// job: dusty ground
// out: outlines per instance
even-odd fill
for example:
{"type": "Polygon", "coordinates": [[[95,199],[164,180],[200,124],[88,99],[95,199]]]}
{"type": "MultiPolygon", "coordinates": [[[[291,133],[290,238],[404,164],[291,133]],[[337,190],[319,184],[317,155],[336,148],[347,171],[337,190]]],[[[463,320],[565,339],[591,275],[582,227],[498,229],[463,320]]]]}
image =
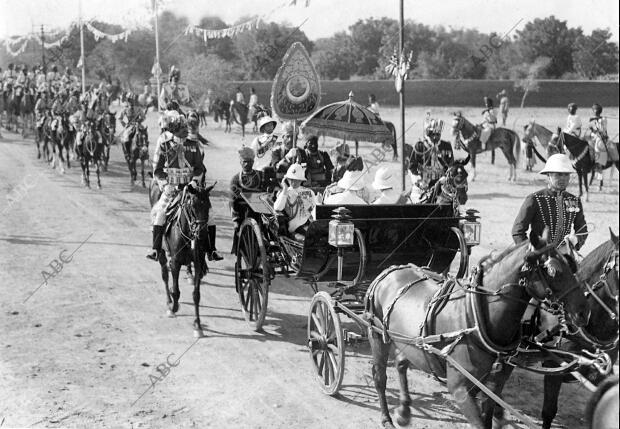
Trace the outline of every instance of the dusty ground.
{"type": "MultiPolygon", "coordinates": [[[[338,398],[324,397],[315,384],[305,343],[307,310],[312,293],[309,287],[279,278],[272,286],[264,335],[252,332],[244,322],[235,295],[231,256],[212,266],[202,288],[202,312],[207,337],[196,342],[192,336],[191,287],[183,282],[179,317],[172,319],[165,317],[165,297],[158,266],[144,258],[151,241],[147,192],[139,186],[131,187],[120,147],[113,147],[110,170],[103,175],[103,190],[85,189],[80,185],[79,164],[63,175],[36,158],[35,144],[3,130],[4,139],[0,141],[0,191],[11,198],[0,202],[0,272],[3,280],[0,284],[0,427],[134,428],[209,427],[269,428],[300,427],[374,428],[379,426],[378,405],[370,377],[369,348],[366,343],[348,348],[343,390],[338,398]],[[176,365],[151,389],[152,378],[167,360],[176,365]],[[41,272],[51,265],[60,271],[44,285],[41,272]],[[58,261],[74,252],[72,260],[61,267],[58,261]]],[[[487,154],[480,158],[479,180],[470,184],[469,204],[482,212],[483,243],[473,251],[472,263],[492,249],[501,249],[510,242],[510,226],[524,196],[544,185],[538,174],[521,172],[517,184],[506,184],[507,165],[501,154],[493,167],[487,154]]],[[[225,199],[226,184],[237,168],[236,150],[242,141],[239,133],[225,134],[210,121],[205,133],[212,142],[205,154],[209,180],[219,180],[212,197],[219,229],[218,246],[225,251],[230,249],[232,231],[225,199]]],[[[412,371],[409,376],[413,393],[413,428],[466,427],[445,389],[427,375],[412,371]]],[[[607,226],[618,232],[618,173],[603,192],[593,192],[584,210],[594,229],[584,250],[585,254],[608,237],[607,226]]],[[[537,420],[540,413],[542,378],[517,372],[504,392],[508,402],[537,420]]],[[[556,427],[583,427],[583,408],[589,392],[575,385],[563,387],[556,427]]],[[[531,115],[547,126],[564,123],[564,109],[530,109],[520,114],[512,111],[509,123],[519,129],[531,115]]],[[[408,109],[408,123],[417,122],[407,133],[409,140],[420,135],[424,109],[408,109]]],[[[396,406],[398,387],[393,368],[389,370],[389,405],[396,406]]],[[[153,113],[149,118],[151,141],[156,137],[153,113]]],[[[453,109],[434,109],[445,121],[453,109]]],[[[395,109],[384,109],[384,116],[396,121],[395,109]]],[[[618,121],[610,120],[611,136],[618,132],[618,121]]],[[[479,108],[465,110],[466,116],[479,115],[479,108]]],[[[618,108],[605,113],[618,117],[618,108]]],[[[372,146],[362,146],[362,153],[367,153],[372,146]]]]}

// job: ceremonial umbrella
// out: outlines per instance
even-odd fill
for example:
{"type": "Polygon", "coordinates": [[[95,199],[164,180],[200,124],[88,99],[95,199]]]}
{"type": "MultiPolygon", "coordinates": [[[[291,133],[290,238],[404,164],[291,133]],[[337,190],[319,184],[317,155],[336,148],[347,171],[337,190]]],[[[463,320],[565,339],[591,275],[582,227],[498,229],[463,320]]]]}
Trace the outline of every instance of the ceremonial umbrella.
{"type": "Polygon", "coordinates": [[[392,133],[384,123],[379,116],[367,108],[353,101],[353,93],[350,91],[348,100],[330,104],[319,109],[301,124],[301,130],[306,135],[327,136],[347,140],[361,141],[383,143],[393,139],[392,133]]]}

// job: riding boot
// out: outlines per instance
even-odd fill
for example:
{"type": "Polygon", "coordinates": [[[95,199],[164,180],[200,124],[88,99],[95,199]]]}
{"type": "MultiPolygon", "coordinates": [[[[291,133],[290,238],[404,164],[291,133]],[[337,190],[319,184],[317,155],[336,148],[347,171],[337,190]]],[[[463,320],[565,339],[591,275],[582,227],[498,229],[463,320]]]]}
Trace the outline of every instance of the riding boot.
{"type": "Polygon", "coordinates": [[[216,249],[216,225],[208,225],[209,244],[209,248],[208,259],[211,261],[219,261],[224,258],[220,255],[219,255],[216,249]]]}
{"type": "Polygon", "coordinates": [[[152,244],[153,251],[146,255],[147,258],[158,262],[160,254],[162,250],[162,243],[164,231],[164,226],[154,225],[153,228],[153,237],[152,235],[153,245],[152,244]]]}

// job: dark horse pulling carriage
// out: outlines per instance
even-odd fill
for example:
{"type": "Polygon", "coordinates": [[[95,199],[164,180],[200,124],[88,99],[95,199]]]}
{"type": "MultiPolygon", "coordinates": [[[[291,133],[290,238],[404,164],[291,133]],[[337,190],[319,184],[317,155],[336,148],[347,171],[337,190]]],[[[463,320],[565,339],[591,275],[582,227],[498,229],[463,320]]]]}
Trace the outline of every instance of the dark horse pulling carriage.
{"type": "Polygon", "coordinates": [[[344,207],[321,205],[316,206],[316,218],[311,222],[303,243],[288,237],[284,217],[273,210],[273,200],[271,194],[241,194],[249,208],[247,216],[239,229],[236,248],[235,281],[244,317],[255,330],[260,330],[266,315],[270,282],[279,274],[292,275],[310,285],[316,293],[310,307],[308,325],[308,345],[319,384],[325,393],[334,395],[340,387],[344,373],[345,340],[363,336],[342,330],[339,315],[346,314],[358,323],[362,323],[361,315],[364,311],[364,299],[368,286],[382,271],[391,266],[412,263],[424,267],[437,278],[449,271],[453,261],[458,254],[457,279],[466,274],[471,246],[478,244],[480,225],[472,213],[465,217],[457,215],[451,205],[348,205],[344,207]],[[334,288],[332,293],[317,290],[318,282],[334,288]]]}

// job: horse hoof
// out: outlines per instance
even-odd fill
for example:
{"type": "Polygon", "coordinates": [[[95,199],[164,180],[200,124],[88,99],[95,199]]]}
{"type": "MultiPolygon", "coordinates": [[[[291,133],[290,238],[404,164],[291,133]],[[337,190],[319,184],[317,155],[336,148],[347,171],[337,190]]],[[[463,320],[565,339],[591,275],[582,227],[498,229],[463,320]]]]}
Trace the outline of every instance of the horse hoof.
{"type": "Polygon", "coordinates": [[[409,423],[411,419],[411,413],[409,407],[402,406],[397,408],[396,413],[396,420],[399,426],[407,426],[409,423]]]}
{"type": "Polygon", "coordinates": [[[195,329],[194,328],[193,333],[194,338],[201,338],[205,337],[205,335],[202,329],[195,329]]]}
{"type": "Polygon", "coordinates": [[[176,315],[172,310],[168,309],[166,313],[167,317],[171,318],[175,318],[176,316],[176,315]]]}
{"type": "Polygon", "coordinates": [[[382,427],[385,429],[396,429],[392,422],[390,421],[385,421],[383,422],[382,423],[382,427]]]}
{"type": "Polygon", "coordinates": [[[100,190],[102,189],[101,185],[97,185],[97,189],[100,190]]]}

